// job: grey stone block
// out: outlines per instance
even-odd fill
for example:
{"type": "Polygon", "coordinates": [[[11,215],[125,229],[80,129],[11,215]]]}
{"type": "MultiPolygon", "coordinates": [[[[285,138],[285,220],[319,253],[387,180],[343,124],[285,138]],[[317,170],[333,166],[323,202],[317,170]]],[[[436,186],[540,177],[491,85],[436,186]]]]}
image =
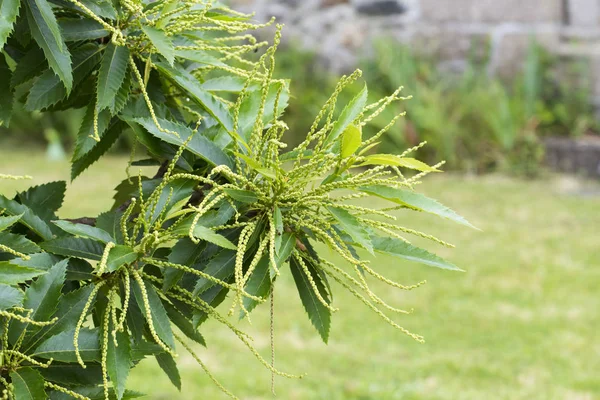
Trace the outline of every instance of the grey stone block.
{"type": "Polygon", "coordinates": [[[396,14],[402,14],[406,12],[407,8],[402,4],[395,0],[374,0],[367,2],[362,2],[356,5],[356,9],[358,13],[367,15],[372,16],[388,16],[396,14]]]}
{"type": "Polygon", "coordinates": [[[421,0],[420,5],[422,20],[432,22],[473,22],[494,23],[513,22],[534,23],[549,22],[560,23],[562,19],[562,11],[561,0],[454,0],[450,1],[432,0],[421,0]]]}

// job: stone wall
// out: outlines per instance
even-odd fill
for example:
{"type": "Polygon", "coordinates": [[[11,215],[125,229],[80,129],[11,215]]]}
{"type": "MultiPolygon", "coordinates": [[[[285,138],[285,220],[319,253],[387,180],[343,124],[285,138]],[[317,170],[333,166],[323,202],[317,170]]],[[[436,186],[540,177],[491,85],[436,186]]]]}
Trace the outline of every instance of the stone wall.
{"type": "Polygon", "coordinates": [[[444,63],[456,68],[466,65],[466,56],[471,49],[484,48],[490,57],[489,72],[508,76],[521,66],[532,36],[548,49],[566,59],[581,59],[590,65],[593,76],[593,91],[596,104],[600,107],[600,0],[228,0],[238,9],[256,11],[258,20],[267,20],[272,16],[286,24],[284,37],[318,52],[332,69],[340,71],[352,68],[372,39],[385,34],[409,44],[419,51],[438,55],[444,63]]]}

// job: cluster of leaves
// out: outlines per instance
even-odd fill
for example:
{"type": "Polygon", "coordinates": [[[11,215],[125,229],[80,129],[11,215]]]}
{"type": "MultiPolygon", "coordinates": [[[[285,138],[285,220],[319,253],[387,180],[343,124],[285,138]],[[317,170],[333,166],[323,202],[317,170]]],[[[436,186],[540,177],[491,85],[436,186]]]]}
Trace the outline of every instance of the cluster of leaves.
{"type": "Polygon", "coordinates": [[[273,308],[274,285],[288,264],[307,314],[324,341],[328,341],[333,295],[329,282],[332,278],[395,328],[421,342],[423,338],[403,328],[383,312],[408,313],[387,304],[369,289],[368,279],[376,279],[406,291],[421,285],[405,286],[390,280],[371,268],[363,253],[382,253],[436,267],[457,270],[456,266],[410,243],[402,234],[415,235],[449,245],[427,234],[396,225],[391,211],[401,209],[431,213],[468,226],[467,220],[435,201],[413,191],[413,184],[437,169],[408,156],[414,147],[399,155],[373,153],[381,136],[397,119],[365,141],[361,130],[400,97],[399,91],[368,105],[366,87],[338,113],[335,102],[344,88],[359,78],[360,70],[342,79],[317,116],[303,143],[289,151],[282,139],[288,125],[279,119],[289,100],[288,81],[272,78],[281,29],[278,25],[273,44],[259,43],[246,32],[260,27],[249,22],[249,18],[212,1],[136,1],[60,0],[51,4],[43,0],[2,0],[0,28],[5,93],[1,121],[9,121],[12,102],[20,102],[30,109],[50,110],[86,107],[72,161],[73,180],[109,150],[121,135],[131,134],[147,155],[139,160],[134,149],[129,166],[158,166],[155,176],[129,177],[116,187],[114,208],[96,217],[62,221],[57,217],[66,189],[66,182],[53,182],[18,193],[14,198],[0,196],[0,384],[5,399],[120,399],[140,396],[125,389],[129,372],[143,357],[154,357],[175,386],[182,387],[176,361],[178,349],[188,350],[224,393],[234,398],[211,374],[189,343],[207,345],[199,330],[209,317],[228,327],[272,374],[294,377],[278,370],[253,347],[250,336],[235,326],[217,307],[230,297],[229,315],[238,310],[241,319],[270,297],[273,308]],[[317,243],[333,249],[347,265],[343,268],[321,257],[317,243]],[[382,209],[357,205],[354,200],[373,196],[389,201],[390,206],[382,209]],[[415,172],[406,178],[400,169],[415,172]]]}

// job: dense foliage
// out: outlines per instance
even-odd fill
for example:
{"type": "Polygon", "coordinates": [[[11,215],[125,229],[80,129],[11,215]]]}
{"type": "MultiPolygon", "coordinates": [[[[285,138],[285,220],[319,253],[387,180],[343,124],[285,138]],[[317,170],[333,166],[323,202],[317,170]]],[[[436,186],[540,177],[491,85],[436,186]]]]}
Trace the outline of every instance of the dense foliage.
{"type": "MultiPolygon", "coordinates": [[[[407,291],[421,284],[405,286],[383,277],[364,256],[382,253],[440,268],[459,270],[456,266],[412,244],[401,235],[414,235],[450,245],[425,233],[396,225],[392,210],[423,211],[469,226],[467,221],[439,203],[412,190],[422,176],[439,170],[408,156],[416,147],[397,155],[374,152],[386,128],[364,141],[361,129],[400,98],[400,90],[368,105],[366,86],[338,112],[335,102],[344,88],[359,79],[360,71],[342,78],[320,111],[302,143],[290,151],[281,139],[289,127],[279,119],[289,100],[288,81],[272,78],[281,29],[278,25],[272,44],[257,41],[247,32],[261,27],[250,22],[250,17],[233,11],[216,2],[178,0],[157,2],[85,0],[1,0],[0,39],[0,82],[3,86],[0,117],[7,126],[15,103],[31,111],[85,109],[72,158],[72,179],[76,179],[128,132],[136,139],[128,171],[134,166],[156,167],[153,177],[135,173],[116,187],[114,207],[98,216],[63,221],[57,217],[67,187],[66,182],[52,182],[27,189],[13,197],[0,196],[0,385],[4,399],[120,399],[140,396],[125,387],[129,372],[141,359],[153,356],[176,387],[182,387],[176,361],[178,352],[189,351],[225,394],[235,397],[209,373],[192,343],[207,345],[199,329],[209,317],[227,326],[274,375],[295,376],[278,370],[255,349],[250,338],[217,308],[229,298],[229,313],[249,320],[252,309],[270,299],[271,315],[274,311],[275,282],[288,266],[309,319],[325,342],[329,339],[331,313],[335,311],[331,281],[349,291],[385,321],[419,342],[424,339],[394,322],[386,313],[408,313],[387,304],[370,290],[368,280],[375,279],[407,291]],[[390,202],[384,209],[357,206],[353,200],[371,196],[390,202]],[[320,253],[324,245],[334,252],[344,267],[327,260],[320,253]]],[[[27,178],[1,175],[2,180],[27,178]]]]}

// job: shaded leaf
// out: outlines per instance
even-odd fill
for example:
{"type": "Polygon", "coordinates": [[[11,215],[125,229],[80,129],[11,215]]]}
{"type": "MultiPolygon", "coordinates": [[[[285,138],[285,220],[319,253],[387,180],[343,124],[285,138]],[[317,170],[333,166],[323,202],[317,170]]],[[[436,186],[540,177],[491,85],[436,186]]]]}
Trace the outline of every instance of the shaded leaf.
{"type": "MultiPolygon", "coordinates": [[[[5,56],[0,54],[0,92],[3,94],[0,97],[0,125],[8,126],[11,119],[13,107],[13,93],[10,84],[12,77],[12,72],[5,60],[5,56]]],[[[3,46],[2,41],[2,28],[4,16],[0,13],[0,50],[3,46]]],[[[5,3],[9,4],[14,0],[0,0],[0,11],[3,12],[5,3]]]]}
{"type": "MultiPolygon", "coordinates": [[[[323,341],[327,343],[330,329],[331,311],[321,303],[314,292],[309,280],[302,267],[293,256],[290,260],[290,268],[300,296],[303,305],[313,326],[317,329],[323,341]]],[[[315,268],[309,260],[304,260],[320,294],[325,301],[329,302],[329,295],[321,278],[321,275],[316,272],[315,268]]]]}
{"type": "Polygon", "coordinates": [[[66,42],[73,41],[79,41],[102,38],[108,36],[109,32],[101,24],[94,20],[87,18],[60,18],[58,21],[63,37],[66,42]]]}
{"type": "Polygon", "coordinates": [[[27,52],[18,62],[11,79],[11,87],[15,87],[28,81],[47,69],[47,62],[43,52],[40,48],[36,47],[27,52]]]}
{"type": "Polygon", "coordinates": [[[0,231],[3,231],[15,224],[24,215],[22,214],[18,215],[17,215],[5,217],[0,217],[0,231]]]}
{"type": "MultiPolygon", "coordinates": [[[[80,159],[98,144],[94,138],[94,115],[95,105],[92,101],[87,108],[78,131],[75,147],[71,161],[75,161],[80,159]]],[[[102,138],[104,135],[108,127],[111,120],[111,115],[109,110],[103,110],[99,112],[97,124],[98,135],[102,138]]]]}
{"type": "MultiPolygon", "coordinates": [[[[268,257],[264,255],[256,266],[245,287],[245,291],[249,294],[259,297],[266,298],[269,294],[271,290],[271,277],[269,265],[270,261],[268,257]]],[[[259,303],[255,300],[244,296],[243,302],[245,307],[248,312],[252,311],[259,303]]],[[[242,318],[245,314],[242,310],[239,318],[242,318]]]]}
{"type": "MultiPolygon", "coordinates": [[[[167,120],[159,118],[158,120],[162,128],[172,131],[177,132],[179,136],[159,130],[156,125],[150,117],[144,118],[137,118],[133,120],[140,124],[150,133],[154,136],[168,143],[178,146],[183,145],[187,138],[194,133],[192,129],[177,123],[167,120]]],[[[186,149],[214,165],[219,165],[223,164],[232,167],[231,161],[224,151],[203,135],[196,133],[187,146],[186,149]]]]}
{"type": "Polygon", "coordinates": [[[51,8],[46,0],[26,0],[27,10],[27,15],[32,36],[44,52],[49,65],[53,69],[65,86],[68,94],[71,90],[73,85],[73,76],[71,66],[71,59],[70,54],[66,45],[60,34],[60,29],[51,8]]]}
{"type": "Polygon", "coordinates": [[[43,249],[54,254],[70,257],[77,257],[94,260],[100,260],[104,250],[104,246],[92,239],[71,237],[63,237],[44,242],[40,244],[43,249]]]}
{"type": "Polygon", "coordinates": [[[73,180],[83,172],[87,168],[94,163],[112,147],[121,134],[125,124],[120,121],[116,121],[111,124],[99,143],[98,141],[90,151],[83,156],[72,163],[71,174],[71,179],[73,180]]]}

